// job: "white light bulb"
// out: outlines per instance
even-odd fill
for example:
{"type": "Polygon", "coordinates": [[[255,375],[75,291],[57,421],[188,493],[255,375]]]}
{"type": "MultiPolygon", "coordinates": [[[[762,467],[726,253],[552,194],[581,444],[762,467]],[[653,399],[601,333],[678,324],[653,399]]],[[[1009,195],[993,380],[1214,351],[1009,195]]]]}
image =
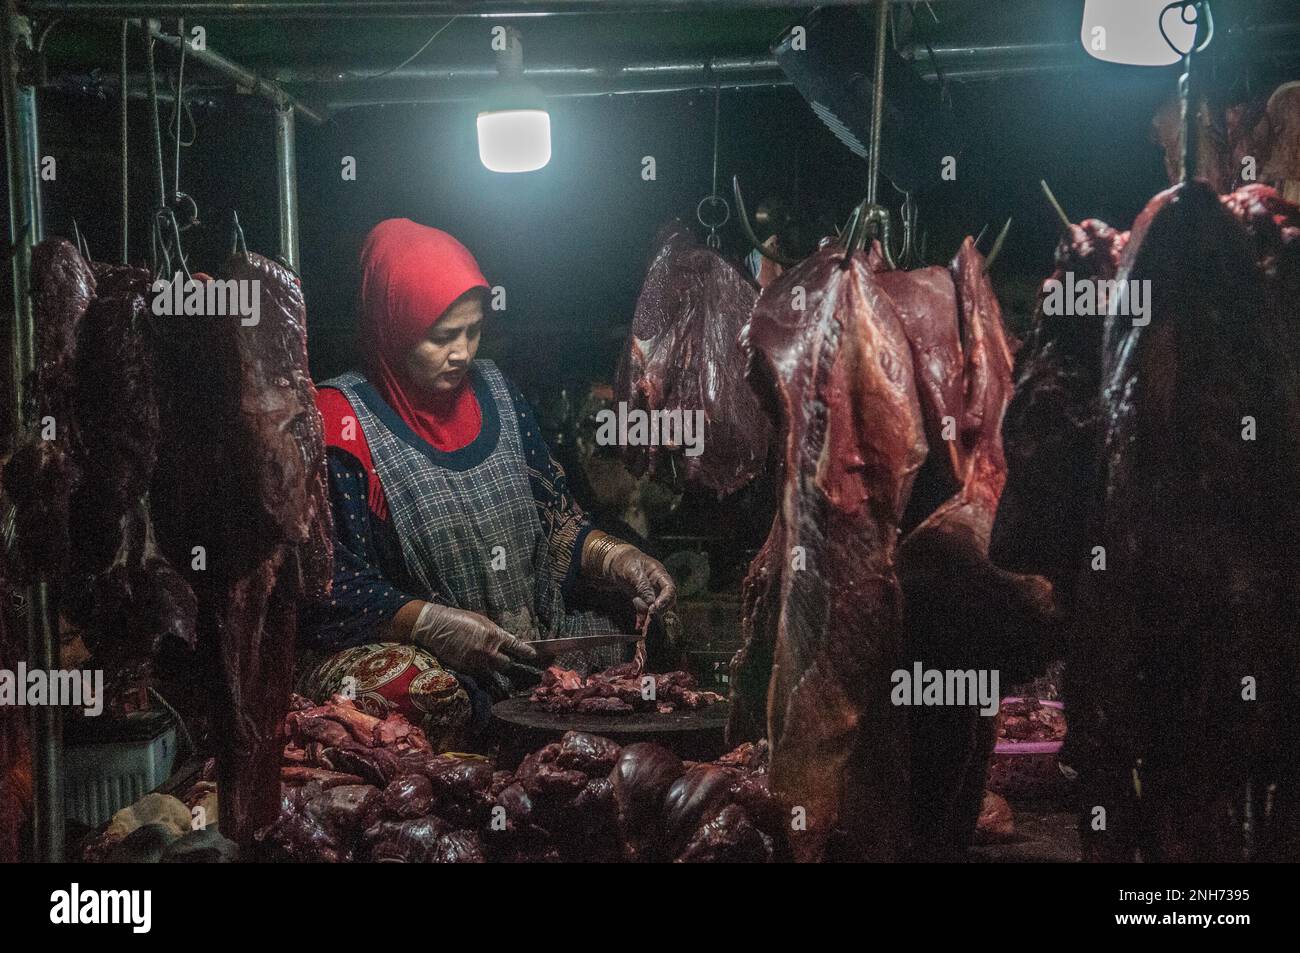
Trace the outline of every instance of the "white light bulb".
{"type": "Polygon", "coordinates": [[[534,171],[547,165],[551,156],[551,135],[549,113],[540,109],[517,109],[478,113],[477,128],[480,159],[486,168],[495,172],[512,173],[534,171]]]}
{"type": "Polygon", "coordinates": [[[1166,0],[1086,0],[1081,40],[1086,51],[1095,58],[1109,62],[1143,66],[1168,66],[1181,60],[1180,51],[1188,51],[1195,42],[1197,29],[1195,8],[1192,4],[1172,5],[1166,0]]]}

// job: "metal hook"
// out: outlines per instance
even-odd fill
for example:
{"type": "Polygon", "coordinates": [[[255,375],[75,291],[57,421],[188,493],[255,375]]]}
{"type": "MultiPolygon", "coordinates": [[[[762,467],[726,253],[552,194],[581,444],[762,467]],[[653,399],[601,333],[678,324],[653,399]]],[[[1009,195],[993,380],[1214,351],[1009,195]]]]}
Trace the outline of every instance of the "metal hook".
{"type": "Polygon", "coordinates": [[[747,240],[755,251],[769,260],[786,267],[793,267],[799,264],[800,260],[788,257],[777,252],[765,248],[756,235],[751,225],[741,192],[738,176],[733,176],[733,191],[736,202],[736,210],[739,223],[747,240]]]}
{"type": "Polygon", "coordinates": [[[243,231],[239,221],[237,211],[232,208],[232,248],[231,255],[240,254],[247,255],[248,252],[243,231]]]}

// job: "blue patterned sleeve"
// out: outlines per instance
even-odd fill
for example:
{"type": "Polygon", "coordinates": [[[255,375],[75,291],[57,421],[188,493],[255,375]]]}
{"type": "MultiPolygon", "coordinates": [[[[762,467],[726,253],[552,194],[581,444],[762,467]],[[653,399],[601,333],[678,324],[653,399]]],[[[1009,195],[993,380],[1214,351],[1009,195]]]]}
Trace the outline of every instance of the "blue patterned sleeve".
{"type": "Polygon", "coordinates": [[[368,477],[360,461],[347,452],[331,447],[327,452],[329,486],[334,525],[334,572],[332,593],[309,606],[304,617],[304,640],[311,647],[322,650],[338,650],[379,640],[379,631],[403,605],[415,598],[392,584],[380,569],[374,535],[381,530],[368,505],[368,477]]]}
{"type": "Polygon", "coordinates": [[[566,588],[571,587],[578,577],[581,569],[581,551],[593,526],[571,493],[565,471],[552,455],[537,425],[532,408],[519,390],[510,384],[510,390],[520,434],[529,479],[538,514],[549,543],[551,574],[566,588]]]}

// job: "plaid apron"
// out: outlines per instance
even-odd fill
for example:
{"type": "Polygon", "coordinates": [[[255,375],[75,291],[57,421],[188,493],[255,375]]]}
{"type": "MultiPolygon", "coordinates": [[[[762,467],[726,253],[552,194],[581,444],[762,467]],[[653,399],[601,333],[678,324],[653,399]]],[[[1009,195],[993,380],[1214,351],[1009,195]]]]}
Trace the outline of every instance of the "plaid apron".
{"type": "MultiPolygon", "coordinates": [[[[548,542],[531,489],[515,409],[503,375],[490,360],[476,360],[471,366],[471,380],[483,414],[480,436],[464,449],[441,452],[415,435],[362,375],[353,371],[319,385],[337,388],[348,397],[367,442],[400,542],[405,566],[413,582],[424,590],[411,595],[479,613],[525,641],[619,631],[605,616],[590,611],[567,612],[561,588],[550,565],[548,542]]],[[[607,659],[594,656],[589,661],[614,664],[621,656],[616,647],[607,659]]],[[[560,657],[559,663],[575,662],[585,669],[581,658],[560,657]]]]}

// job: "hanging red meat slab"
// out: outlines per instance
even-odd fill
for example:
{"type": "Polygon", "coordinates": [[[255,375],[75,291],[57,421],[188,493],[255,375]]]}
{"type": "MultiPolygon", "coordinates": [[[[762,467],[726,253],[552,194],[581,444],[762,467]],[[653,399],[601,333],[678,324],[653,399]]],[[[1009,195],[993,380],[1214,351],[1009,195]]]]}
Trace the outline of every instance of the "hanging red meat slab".
{"type": "Polygon", "coordinates": [[[684,227],[674,223],[662,229],[655,241],[656,252],[643,285],[616,378],[615,399],[632,410],[703,415],[702,453],[692,456],[662,447],[633,446],[624,451],[636,472],[668,470],[670,457],[689,485],[724,496],[741,488],[763,470],[772,426],[745,381],[745,359],[736,338],[749,317],[759,292],[745,274],[715,251],[697,245],[684,227]]]}

